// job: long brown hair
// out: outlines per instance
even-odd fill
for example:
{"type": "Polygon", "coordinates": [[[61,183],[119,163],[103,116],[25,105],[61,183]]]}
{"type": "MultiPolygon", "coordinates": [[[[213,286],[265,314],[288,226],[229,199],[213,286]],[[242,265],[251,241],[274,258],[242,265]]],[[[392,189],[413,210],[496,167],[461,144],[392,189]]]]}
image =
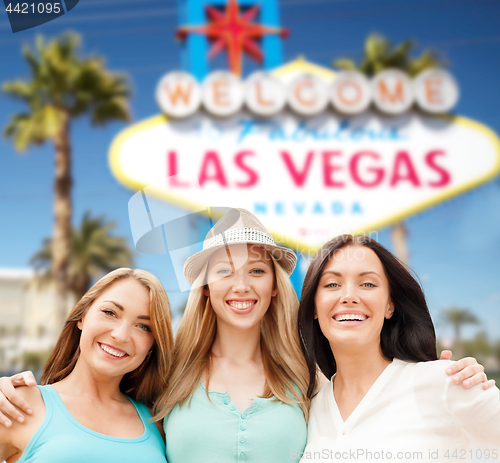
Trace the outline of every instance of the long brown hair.
{"type": "Polygon", "coordinates": [[[307,271],[303,286],[298,318],[298,327],[302,349],[307,360],[310,382],[307,396],[312,397],[317,387],[317,366],[328,379],[336,372],[336,363],[328,340],[323,334],[317,320],[314,316],[316,291],[325,266],[335,252],[349,245],[363,246],[372,250],[380,260],[389,283],[389,295],[394,305],[394,313],[391,318],[385,319],[380,336],[382,354],[389,360],[396,359],[415,362],[436,360],[436,340],[434,328],[422,289],[407,266],[398,259],[380,244],[366,236],[341,235],[327,242],[314,257],[307,271]]]}
{"type": "Polygon", "coordinates": [[[150,316],[154,338],[154,342],[151,352],[137,369],[124,375],[120,383],[120,390],[132,398],[145,403],[152,403],[166,389],[167,381],[171,365],[173,346],[173,335],[171,325],[170,307],[167,295],[159,280],[149,272],[138,269],[120,268],[109,273],[92,286],[71,311],[54,349],[44,369],[42,377],[42,384],[51,384],[62,380],[72,372],[80,355],[79,347],[81,332],[77,325],[97,298],[105,291],[118,281],[129,278],[135,280],[149,290],[150,316]]]}
{"type": "MultiPolygon", "coordinates": [[[[308,370],[301,350],[296,327],[296,321],[298,306],[298,299],[285,271],[270,254],[274,268],[278,294],[272,298],[270,306],[261,323],[261,345],[266,382],[263,398],[274,397],[285,403],[299,403],[307,420],[309,402],[307,398],[308,370]]],[[[178,404],[180,407],[191,398],[200,381],[203,371],[210,377],[210,366],[211,350],[216,334],[216,315],[210,304],[210,298],[203,293],[207,264],[193,283],[185,311],[176,334],[172,371],[167,389],[155,405],[155,420],[162,418],[178,404]]]]}

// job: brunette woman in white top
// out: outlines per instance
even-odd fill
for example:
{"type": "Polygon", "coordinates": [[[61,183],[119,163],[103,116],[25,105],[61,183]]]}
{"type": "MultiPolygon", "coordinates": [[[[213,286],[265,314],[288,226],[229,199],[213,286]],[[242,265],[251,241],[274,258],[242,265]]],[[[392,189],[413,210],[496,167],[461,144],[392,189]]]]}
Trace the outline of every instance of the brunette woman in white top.
{"type": "Polygon", "coordinates": [[[422,290],[405,266],[383,247],[365,236],[344,235],[329,241],[315,256],[306,275],[299,312],[299,331],[310,374],[308,397],[312,398],[308,431],[308,443],[303,455],[303,461],[322,461],[345,459],[368,461],[387,459],[426,461],[471,461],[474,457],[500,458],[500,411],[499,390],[495,387],[485,390],[478,386],[468,389],[457,387],[445,373],[453,363],[449,361],[437,361],[435,332],[422,290]],[[331,380],[317,390],[316,366],[331,380]]]}

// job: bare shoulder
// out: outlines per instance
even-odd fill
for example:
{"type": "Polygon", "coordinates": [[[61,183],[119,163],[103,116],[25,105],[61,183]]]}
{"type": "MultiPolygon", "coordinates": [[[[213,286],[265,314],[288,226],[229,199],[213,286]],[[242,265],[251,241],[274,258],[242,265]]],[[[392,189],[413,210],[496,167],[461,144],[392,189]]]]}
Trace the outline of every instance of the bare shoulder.
{"type": "Polygon", "coordinates": [[[32,387],[22,386],[16,388],[16,392],[24,399],[34,407],[36,406],[36,404],[44,406],[43,399],[39,387],[32,387]],[[33,401],[33,403],[30,402],[33,401]]]}
{"type": "Polygon", "coordinates": [[[25,447],[31,437],[42,423],[45,416],[45,405],[40,390],[36,387],[29,387],[23,386],[16,389],[23,399],[27,401],[34,412],[30,415],[26,415],[24,423],[13,422],[12,431],[16,432],[15,437],[15,442],[18,447],[23,448],[25,447]]]}
{"type": "Polygon", "coordinates": [[[26,416],[24,424],[14,421],[11,428],[4,429],[0,435],[0,460],[5,460],[10,463],[18,460],[27,444],[43,420],[45,415],[45,406],[39,389],[37,388],[23,386],[16,389],[20,396],[28,402],[33,410],[33,414],[26,416]]]}
{"type": "Polygon", "coordinates": [[[28,424],[29,420],[39,422],[38,417],[45,415],[45,405],[39,387],[32,387],[22,386],[15,389],[21,396],[31,407],[33,411],[33,415],[26,416],[26,421],[28,424]]]}

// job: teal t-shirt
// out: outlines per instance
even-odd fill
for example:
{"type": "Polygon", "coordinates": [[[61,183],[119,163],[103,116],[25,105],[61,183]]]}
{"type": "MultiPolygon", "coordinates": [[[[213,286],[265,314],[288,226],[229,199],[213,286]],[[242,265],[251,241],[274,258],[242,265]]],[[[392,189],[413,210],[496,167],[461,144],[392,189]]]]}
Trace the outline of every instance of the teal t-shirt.
{"type": "Polygon", "coordinates": [[[165,447],[161,436],[155,424],[150,420],[151,416],[146,406],[129,398],[135,407],[142,421],[144,428],[144,432],[141,436],[134,438],[119,438],[98,433],[82,425],[70,414],[57,392],[51,385],[39,386],[45,405],[45,416],[40,426],[30,440],[21,457],[19,463],[133,463],[144,461],[151,463],[165,463],[165,447]]]}
{"type": "Polygon", "coordinates": [[[166,435],[166,454],[168,463],[225,463],[240,462],[263,463],[288,463],[298,460],[298,454],[304,450],[307,437],[307,427],[302,410],[298,404],[286,404],[273,398],[254,398],[250,406],[242,412],[232,403],[228,393],[209,392],[210,401],[201,382],[193,396],[191,403],[187,401],[180,409],[177,404],[164,420],[164,427],[166,435]]]}

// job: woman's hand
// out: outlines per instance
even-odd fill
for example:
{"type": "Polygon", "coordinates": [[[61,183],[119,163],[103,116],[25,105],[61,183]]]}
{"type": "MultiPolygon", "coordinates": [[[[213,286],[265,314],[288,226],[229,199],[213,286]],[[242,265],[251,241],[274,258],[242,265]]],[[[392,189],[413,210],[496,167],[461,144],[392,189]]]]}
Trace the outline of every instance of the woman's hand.
{"type": "MultiPolygon", "coordinates": [[[[452,381],[456,384],[462,383],[463,387],[468,388],[481,383],[484,390],[487,390],[495,385],[495,380],[489,380],[484,372],[484,367],[480,364],[478,364],[476,359],[472,357],[466,357],[452,364],[445,372],[450,376],[454,375],[452,381]]],[[[451,360],[452,352],[448,350],[442,351],[439,361],[440,360],[451,360]]]]}
{"type": "Polygon", "coordinates": [[[15,420],[20,423],[23,423],[25,419],[20,410],[29,415],[32,413],[30,405],[15,391],[15,387],[23,386],[36,387],[36,381],[32,372],[30,371],[26,371],[9,377],[0,377],[0,423],[4,426],[9,428],[13,425],[11,420],[15,420]]]}

